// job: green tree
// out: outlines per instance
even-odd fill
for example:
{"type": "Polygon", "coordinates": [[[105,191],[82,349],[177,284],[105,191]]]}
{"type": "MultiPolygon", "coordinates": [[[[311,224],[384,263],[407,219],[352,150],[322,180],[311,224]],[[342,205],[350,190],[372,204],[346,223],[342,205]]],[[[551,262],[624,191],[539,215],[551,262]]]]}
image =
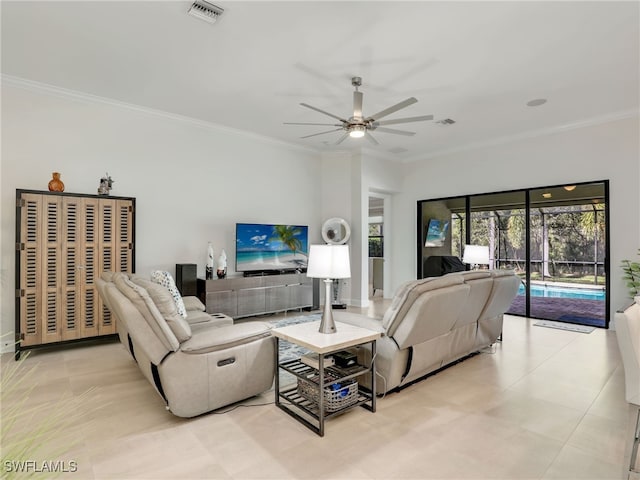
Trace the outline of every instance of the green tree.
{"type": "Polygon", "coordinates": [[[523,210],[513,210],[508,217],[507,226],[507,237],[510,244],[514,250],[519,250],[524,247],[525,229],[525,219],[523,210]]]}
{"type": "Polygon", "coordinates": [[[292,251],[295,257],[296,252],[302,248],[302,244],[299,238],[297,238],[301,233],[300,229],[293,226],[285,225],[274,225],[274,231],[275,235],[270,238],[270,242],[274,240],[282,242],[286,247],[292,251]]]}

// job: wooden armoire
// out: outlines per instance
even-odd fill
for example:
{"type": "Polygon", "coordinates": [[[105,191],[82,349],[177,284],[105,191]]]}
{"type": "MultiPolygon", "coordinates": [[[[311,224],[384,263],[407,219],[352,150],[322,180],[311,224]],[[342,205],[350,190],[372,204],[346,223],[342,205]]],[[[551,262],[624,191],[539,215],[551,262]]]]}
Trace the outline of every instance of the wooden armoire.
{"type": "Polygon", "coordinates": [[[103,271],[135,272],[135,198],[48,192],[18,189],[16,195],[16,358],[19,359],[21,350],[57,343],[116,334],[115,321],[99,297],[95,281],[103,271]]]}

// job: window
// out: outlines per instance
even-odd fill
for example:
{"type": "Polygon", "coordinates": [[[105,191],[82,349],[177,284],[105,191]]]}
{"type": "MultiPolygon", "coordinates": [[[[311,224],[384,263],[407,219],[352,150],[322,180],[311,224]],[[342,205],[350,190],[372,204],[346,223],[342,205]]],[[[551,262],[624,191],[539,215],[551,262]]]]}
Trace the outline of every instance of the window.
{"type": "Polygon", "coordinates": [[[369,223],[369,234],[368,238],[369,250],[369,257],[383,257],[384,248],[383,223],[369,223]]]}

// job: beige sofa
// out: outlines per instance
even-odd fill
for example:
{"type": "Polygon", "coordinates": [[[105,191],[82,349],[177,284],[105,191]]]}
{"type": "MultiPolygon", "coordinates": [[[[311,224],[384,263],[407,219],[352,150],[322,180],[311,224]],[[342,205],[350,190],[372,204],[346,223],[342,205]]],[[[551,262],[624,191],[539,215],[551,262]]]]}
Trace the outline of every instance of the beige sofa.
{"type": "Polygon", "coordinates": [[[269,325],[262,322],[248,322],[235,325],[230,317],[207,315],[200,301],[194,297],[185,297],[186,319],[177,313],[175,300],[166,288],[140,276],[117,273],[105,273],[97,282],[99,294],[116,319],[119,339],[135,360],[142,372],[166,403],[168,409],[179,417],[192,417],[256,395],[271,388],[274,376],[275,340],[271,335],[269,325]]]}
{"type": "MultiPolygon", "coordinates": [[[[336,321],[360,326],[381,332],[383,337],[377,342],[376,368],[378,373],[377,392],[384,393],[405,385],[494,343],[502,333],[503,315],[517,294],[520,278],[509,270],[494,270],[450,273],[445,276],[407,282],[398,289],[389,308],[381,321],[350,312],[333,312],[336,321]]],[[[363,347],[358,352],[360,363],[367,364],[370,357],[370,349],[363,347]]],[[[366,384],[366,378],[360,379],[366,384]]]]}

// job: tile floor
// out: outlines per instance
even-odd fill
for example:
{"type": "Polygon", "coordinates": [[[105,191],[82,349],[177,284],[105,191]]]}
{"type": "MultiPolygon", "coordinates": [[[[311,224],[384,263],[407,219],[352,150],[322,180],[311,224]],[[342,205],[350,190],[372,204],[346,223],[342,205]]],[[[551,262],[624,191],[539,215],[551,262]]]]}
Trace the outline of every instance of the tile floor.
{"type": "MultiPolygon", "coordinates": [[[[180,478],[263,479],[405,479],[624,479],[624,459],[630,428],[631,409],[624,399],[624,378],[614,332],[597,329],[591,335],[533,326],[534,321],[518,317],[505,316],[504,341],[496,345],[494,353],[482,353],[414,385],[379,400],[377,414],[359,408],[328,421],[324,439],[317,436],[272,405],[274,392],[268,392],[244,404],[265,404],[191,419],[174,418],[119,343],[102,343],[36,351],[25,361],[25,367],[35,366],[34,373],[19,386],[25,392],[31,386],[27,401],[38,417],[59,399],[68,404],[86,391],[62,435],[47,440],[42,459],[77,461],[78,472],[62,476],[86,479],[180,478]],[[77,443],[66,454],[52,453],[72,440],[77,443]]],[[[362,311],[376,317],[385,308],[381,301],[362,311]]],[[[13,362],[11,355],[2,355],[3,375],[13,362]]],[[[6,414],[8,406],[5,401],[1,412],[6,414]]]]}

